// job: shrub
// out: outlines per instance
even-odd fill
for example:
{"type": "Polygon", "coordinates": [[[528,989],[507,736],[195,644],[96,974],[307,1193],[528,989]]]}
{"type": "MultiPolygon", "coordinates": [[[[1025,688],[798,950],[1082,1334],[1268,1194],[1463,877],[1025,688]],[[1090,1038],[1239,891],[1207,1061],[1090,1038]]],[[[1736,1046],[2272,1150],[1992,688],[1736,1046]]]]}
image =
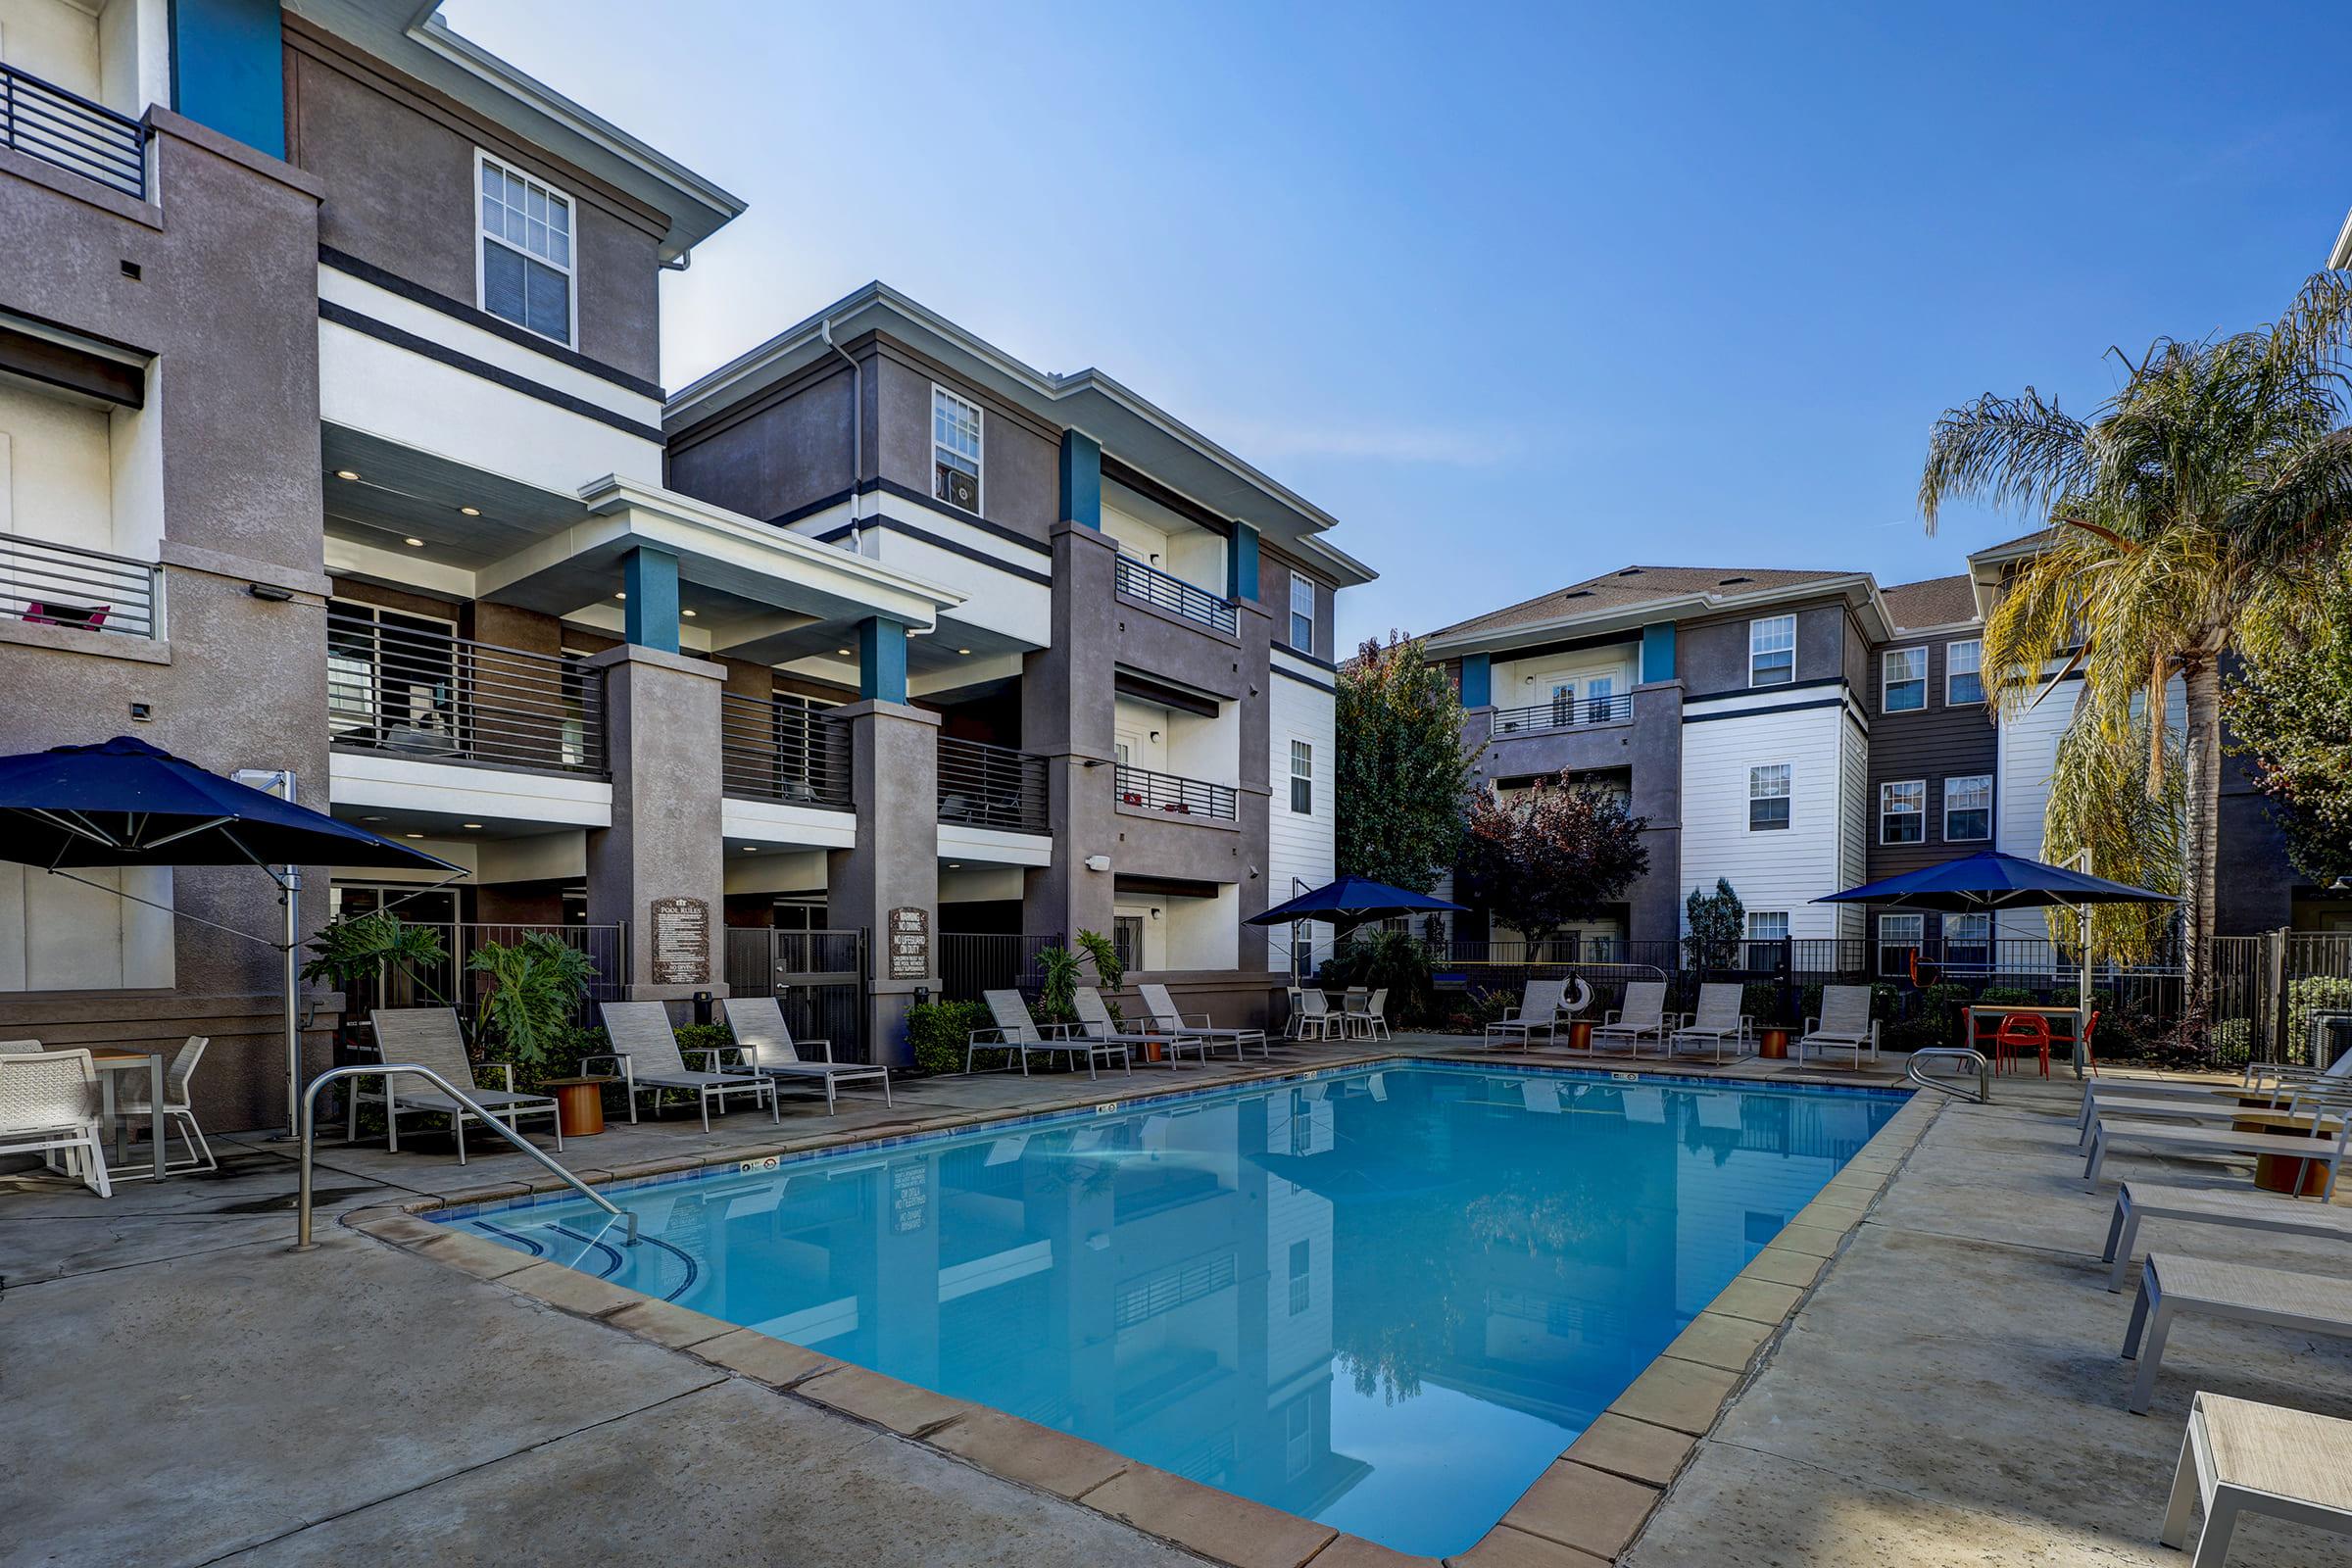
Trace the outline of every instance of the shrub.
{"type": "Polygon", "coordinates": [[[723,1023],[701,1024],[689,1023],[677,1027],[674,1031],[682,1054],[730,1048],[734,1045],[731,1029],[723,1023]]]}
{"type": "Polygon", "coordinates": [[[533,932],[511,944],[486,943],[468,958],[467,970],[488,976],[492,984],[480,1004],[479,1032],[486,1044],[494,1041],[498,1054],[490,1057],[527,1067],[540,1066],[551,1044],[571,1025],[572,1014],[586,997],[595,969],[585,953],[548,932],[533,932]]]}
{"type": "Polygon", "coordinates": [[[948,1001],[914,1004],[907,1012],[908,1038],[916,1073],[923,1075],[960,1073],[963,1069],[970,1033],[992,1026],[992,1017],[984,1003],[948,1001]]]}
{"type": "Polygon", "coordinates": [[[1781,988],[1774,982],[1748,982],[1743,986],[1741,998],[1741,1010],[1758,1029],[1780,1025],[1784,1021],[1779,1016],[1781,988]]]}
{"type": "Polygon", "coordinates": [[[1342,989],[1352,986],[1390,991],[1386,1013],[1394,1026],[1409,1026],[1428,1017],[1434,1009],[1434,993],[1427,948],[1402,930],[1379,929],[1346,939],[1325,966],[1328,984],[1342,989]]]}
{"type": "Polygon", "coordinates": [[[1082,956],[1067,948],[1056,945],[1038,950],[1035,958],[1041,977],[1039,993],[1031,1015],[1037,1023],[1075,1023],[1077,1019],[1074,1004],[1075,990],[1081,982],[1082,956]]]}

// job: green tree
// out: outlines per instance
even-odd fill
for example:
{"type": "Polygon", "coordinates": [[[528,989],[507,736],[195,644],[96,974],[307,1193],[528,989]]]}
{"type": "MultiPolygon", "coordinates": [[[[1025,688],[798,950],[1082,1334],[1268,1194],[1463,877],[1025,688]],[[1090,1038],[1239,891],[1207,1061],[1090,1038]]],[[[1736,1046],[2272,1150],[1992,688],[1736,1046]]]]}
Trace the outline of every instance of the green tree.
{"type": "Polygon", "coordinates": [[[1566,771],[1556,779],[1508,797],[1491,788],[1474,799],[1468,816],[1461,865],[1464,890],[1470,898],[1535,944],[1549,940],[1566,923],[1601,916],[1648,867],[1649,854],[1642,839],[1647,818],[1631,815],[1619,795],[1592,785],[1576,783],[1566,771]]]}
{"type": "Polygon", "coordinates": [[[1703,970],[1735,967],[1744,933],[1744,906],[1729,880],[1719,877],[1713,894],[1704,894],[1694,887],[1686,901],[1686,923],[1689,929],[1684,944],[1693,966],[1703,970]]]}
{"type": "Polygon", "coordinates": [[[1338,870],[1425,894],[1455,860],[1463,838],[1462,813],[1476,753],[1466,753],[1460,739],[1458,699],[1443,668],[1427,661],[1421,643],[1393,633],[1387,643],[1369,639],[1336,679],[1335,851],[1338,870]]]}
{"type": "MultiPolygon", "coordinates": [[[[2033,705],[2063,671],[2083,673],[2077,722],[2110,752],[2143,746],[2147,791],[2167,788],[2165,726],[2135,723],[2135,711],[2162,713],[2168,681],[2180,676],[2186,692],[2183,838],[2190,999],[2203,1001],[2214,916],[2223,662],[2233,653],[2260,662],[2287,646],[2311,611],[2321,570],[2334,560],[2352,506],[2352,442],[2345,438],[2345,343],[2352,317],[2352,277],[2324,273],[2312,279],[2283,320],[2252,331],[2193,342],[2160,338],[2137,363],[2124,360],[2122,386],[2083,417],[2028,388],[2016,398],[1989,394],[1937,419],[1919,488],[1919,508],[1931,533],[1946,501],[1967,498],[2014,509],[2050,528],[2046,547],[2019,567],[1984,629],[1984,669],[1989,697],[2008,714],[2033,705]]],[[[2076,778],[2113,777],[2112,770],[2079,769],[2076,778]]]]}
{"type": "Polygon", "coordinates": [[[2323,886],[2352,875],[2352,551],[2327,576],[2315,626],[2298,646],[2252,661],[2230,679],[2225,708],[2236,742],[2232,753],[2247,759],[2251,774],[2284,831],[2290,858],[2299,870],[2323,886]]]}

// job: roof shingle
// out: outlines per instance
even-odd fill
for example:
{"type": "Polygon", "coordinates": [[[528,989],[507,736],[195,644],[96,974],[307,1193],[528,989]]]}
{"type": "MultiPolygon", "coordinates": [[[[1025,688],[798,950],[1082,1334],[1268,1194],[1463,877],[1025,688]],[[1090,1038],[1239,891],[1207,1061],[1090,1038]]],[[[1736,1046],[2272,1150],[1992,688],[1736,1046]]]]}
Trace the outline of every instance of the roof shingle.
{"type": "Polygon", "coordinates": [[[1881,593],[1895,629],[1932,627],[1973,621],[1978,614],[1972,578],[1966,574],[1958,574],[1886,587],[1881,593]]]}
{"type": "Polygon", "coordinates": [[[1849,571],[1687,566],[1634,566],[1617,569],[1517,604],[1440,628],[1430,635],[1442,637],[1544,622],[1584,612],[1623,609],[1646,603],[1703,593],[1730,596],[1851,576],[1849,571]]]}

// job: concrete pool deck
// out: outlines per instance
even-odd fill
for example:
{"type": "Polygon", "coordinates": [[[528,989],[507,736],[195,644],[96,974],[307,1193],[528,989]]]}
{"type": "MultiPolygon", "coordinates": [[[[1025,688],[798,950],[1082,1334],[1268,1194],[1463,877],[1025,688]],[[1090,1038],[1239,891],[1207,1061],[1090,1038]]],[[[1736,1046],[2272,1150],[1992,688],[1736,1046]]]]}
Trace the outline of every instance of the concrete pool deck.
{"type": "MultiPolygon", "coordinates": [[[[0,1561],[584,1560],[776,1560],[780,1542],[796,1563],[1147,1563],[1203,1561],[1167,1538],[1189,1539],[1213,1560],[1350,1567],[1407,1560],[1232,1498],[1210,1519],[1145,1466],[1104,1476],[1095,1449],[987,1413],[904,1407],[777,1341],[628,1311],[612,1301],[543,1299],[352,1231],[330,1215],[425,1197],[514,1190],[519,1155],[477,1156],[462,1173],[440,1144],[321,1151],[319,1252],[290,1254],[292,1168],[277,1151],[242,1140],[230,1175],[122,1188],[112,1202],[42,1181],[0,1193],[0,1373],[20,1434],[0,1484],[0,1561]],[[956,1445],[986,1452],[995,1475],[961,1461],[956,1445]]],[[[1924,1141],[1885,1168],[1886,1185],[1810,1285],[1794,1285],[1788,1324],[1718,1325],[1668,1355],[1720,1366],[1731,1404],[1696,1441],[1630,1415],[1594,1424],[1595,1475],[1642,1480],[1641,1494],[1597,1483],[1543,1498],[1560,1528],[1521,1543],[1491,1538],[1462,1564],[1592,1563],[1558,1541],[1572,1530],[1642,1531],[1622,1560],[1636,1564],[2180,1562],[2153,1544],[2189,1390],[2199,1387],[2352,1415],[2352,1354],[2276,1332],[2185,1324],[2176,1335],[2152,1418],[2125,1415],[2119,1346],[2130,1298],[2108,1296],[2095,1256],[2113,1195],[2084,1196],[2070,1166],[2073,1086],[2005,1079],[1995,1106],[1923,1106],[1924,1141]]],[[[909,1085],[896,1113],[845,1101],[841,1118],[787,1114],[788,1141],[872,1136],[1262,1074],[1140,1071],[1108,1093],[1070,1077],[944,1079],[909,1085]]],[[[765,1118],[736,1113],[710,1143],[677,1119],[574,1144],[566,1157],[581,1168],[625,1173],[686,1157],[723,1159],[780,1140],[765,1118]]],[[[2323,1245],[2204,1232],[2158,1241],[2207,1254],[2345,1272],[2323,1245]]],[[[2343,1560],[2335,1540],[2248,1525],[2233,1561],[2308,1564],[2343,1560]]],[[[1275,1070],[1457,1048],[1459,1041],[1405,1039],[1387,1047],[1305,1047],[1275,1070]]],[[[2118,1157],[2119,1177],[2182,1171],[2224,1172],[2118,1157]]]]}

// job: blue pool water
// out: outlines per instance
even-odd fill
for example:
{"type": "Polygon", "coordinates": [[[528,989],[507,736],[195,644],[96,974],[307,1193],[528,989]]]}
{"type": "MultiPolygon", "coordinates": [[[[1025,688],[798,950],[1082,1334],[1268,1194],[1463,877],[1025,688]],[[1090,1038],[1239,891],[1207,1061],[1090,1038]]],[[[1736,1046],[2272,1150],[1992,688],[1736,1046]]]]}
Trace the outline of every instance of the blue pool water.
{"type": "Polygon", "coordinates": [[[858,1364],[1085,1437],[1144,1461],[1417,1554],[1465,1550],[1903,1102],[1900,1095],[1428,1065],[1347,1071],[824,1154],[760,1172],[711,1172],[612,1191],[641,1220],[644,1244],[628,1250],[601,1212],[575,1197],[454,1213],[449,1223],[858,1364]]]}

